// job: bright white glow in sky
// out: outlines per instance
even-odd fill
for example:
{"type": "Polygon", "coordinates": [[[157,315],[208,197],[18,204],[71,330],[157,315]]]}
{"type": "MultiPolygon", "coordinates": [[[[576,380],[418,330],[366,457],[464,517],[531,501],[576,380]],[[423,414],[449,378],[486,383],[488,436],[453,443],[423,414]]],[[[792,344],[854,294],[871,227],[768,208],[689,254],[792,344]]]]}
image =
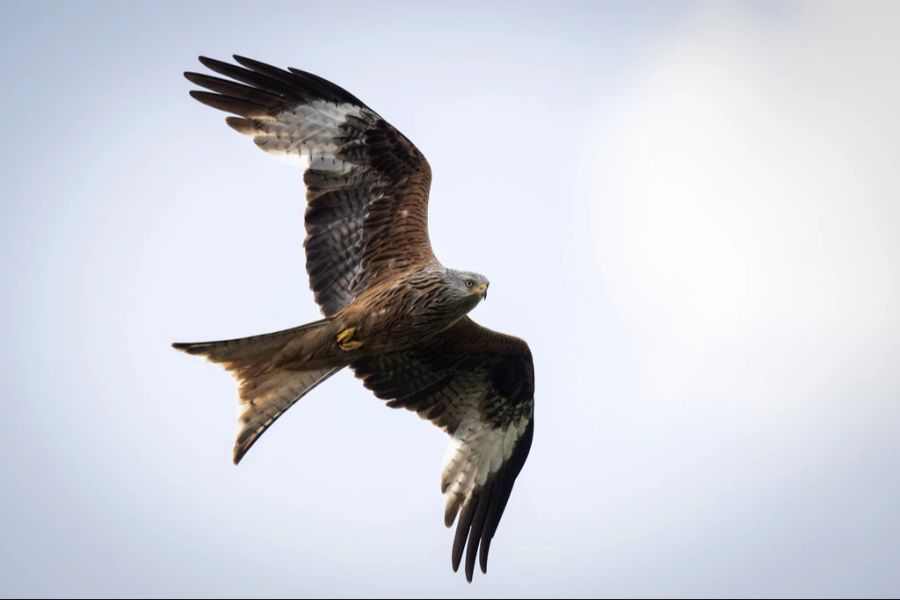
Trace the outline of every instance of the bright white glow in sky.
{"type": "Polygon", "coordinates": [[[425,8],[414,3],[266,4],[266,11],[219,2],[183,6],[128,3],[2,4],[5,139],[0,149],[0,263],[7,450],[0,457],[0,590],[4,595],[429,596],[896,596],[900,512],[900,315],[900,115],[900,8],[894,3],[557,3],[508,9],[477,4],[425,8]],[[349,89],[405,133],[427,155],[434,172],[430,213],[432,243],[445,265],[486,273],[492,282],[490,299],[472,314],[476,321],[527,339],[536,357],[536,440],[492,546],[490,571],[470,586],[449,568],[452,533],[443,528],[439,473],[447,437],[409,413],[390,411],[346,372],[325,383],[282,418],[236,468],[230,464],[235,390],[225,371],[170,350],[169,342],[246,336],[318,319],[302,265],[303,192],[298,171],[267,156],[223,124],[223,115],[189,99],[182,70],[199,70],[198,53],[226,59],[232,52],[315,72],[349,89]]]}

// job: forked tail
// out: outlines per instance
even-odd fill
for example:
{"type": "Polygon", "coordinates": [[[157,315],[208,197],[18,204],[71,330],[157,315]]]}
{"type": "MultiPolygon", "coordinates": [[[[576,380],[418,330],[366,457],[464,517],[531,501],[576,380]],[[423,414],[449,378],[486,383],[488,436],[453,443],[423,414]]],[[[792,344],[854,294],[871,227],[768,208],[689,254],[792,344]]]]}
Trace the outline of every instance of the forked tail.
{"type": "Polygon", "coordinates": [[[302,358],[309,354],[323,341],[329,339],[330,321],[324,320],[279,332],[224,341],[193,343],[175,343],[172,347],[190,354],[205,356],[209,361],[220,364],[230,372],[239,384],[239,400],[242,407],[233,454],[234,464],[238,463],[249,449],[271,424],[296,402],[316,386],[341,369],[343,365],[320,361],[306,361],[302,358]]]}

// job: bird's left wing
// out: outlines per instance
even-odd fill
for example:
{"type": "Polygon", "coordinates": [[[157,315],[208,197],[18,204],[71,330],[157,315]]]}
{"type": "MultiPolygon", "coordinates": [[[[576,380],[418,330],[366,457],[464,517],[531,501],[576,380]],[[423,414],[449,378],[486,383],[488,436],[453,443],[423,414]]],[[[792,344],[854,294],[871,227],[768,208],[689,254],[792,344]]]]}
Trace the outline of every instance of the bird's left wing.
{"type": "Polygon", "coordinates": [[[472,580],[476,555],[480,555],[480,568],[486,573],[489,548],[517,477],[527,458],[533,438],[534,375],[530,350],[523,340],[484,328],[466,317],[449,329],[412,349],[357,359],[351,366],[367,387],[392,407],[410,409],[447,431],[452,437],[444,463],[441,486],[446,498],[445,524],[449,527],[459,517],[452,552],[452,566],[457,570],[466,549],[466,578],[472,580]]]}
{"type": "Polygon", "coordinates": [[[427,230],[427,206],[432,171],[423,154],[400,132],[348,91],[318,76],[296,69],[283,70],[245,57],[234,56],[239,66],[201,56],[200,63],[225,78],[190,72],[184,74],[192,82],[211,91],[191,91],[191,95],[200,102],[235,115],[225,121],[238,132],[251,136],[258,147],[267,152],[306,165],[303,178],[307,191],[307,208],[305,216],[307,267],[311,289],[325,316],[333,316],[371,285],[403,271],[435,261],[427,230]]]}

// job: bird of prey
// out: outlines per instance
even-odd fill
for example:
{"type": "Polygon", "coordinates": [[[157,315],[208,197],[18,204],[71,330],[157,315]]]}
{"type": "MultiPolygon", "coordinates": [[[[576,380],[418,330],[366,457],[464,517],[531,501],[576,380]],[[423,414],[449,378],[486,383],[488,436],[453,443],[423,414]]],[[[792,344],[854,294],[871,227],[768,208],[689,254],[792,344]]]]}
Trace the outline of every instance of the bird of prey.
{"type": "Polygon", "coordinates": [[[208,91],[190,91],[195,100],[232,114],[225,120],[230,127],[249,136],[263,151],[295,160],[302,166],[307,198],[304,241],[310,285],[325,319],[280,332],[215,342],[173,344],[176,349],[202,356],[230,371],[238,383],[241,410],[233,457],[236,464],[273,422],[305,394],[346,366],[389,406],[410,409],[447,432],[452,438],[442,469],[441,489],[446,498],[445,521],[448,528],[458,521],[452,548],[452,567],[458,571],[465,550],[465,577],[471,582],[477,556],[485,574],[491,541],[532,443],[534,374],[531,352],[523,340],[479,326],[466,315],[487,296],[489,281],[480,274],[447,268],[434,256],[427,231],[427,206],[431,177],[430,165],[411,141],[355,96],[319,76],[292,68],[285,70],[235,55],[236,64],[200,57],[200,63],[223,78],[188,71],[185,78],[208,91]]]}

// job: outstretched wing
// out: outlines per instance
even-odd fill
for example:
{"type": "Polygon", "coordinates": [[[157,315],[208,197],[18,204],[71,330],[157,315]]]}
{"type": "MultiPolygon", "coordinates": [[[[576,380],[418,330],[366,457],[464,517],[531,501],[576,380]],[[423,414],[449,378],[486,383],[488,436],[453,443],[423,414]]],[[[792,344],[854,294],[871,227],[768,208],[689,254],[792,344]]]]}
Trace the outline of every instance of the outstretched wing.
{"type": "Polygon", "coordinates": [[[533,435],[533,365],[530,350],[524,341],[480,326],[466,317],[445,332],[412,349],[361,358],[350,365],[367,387],[393,407],[411,409],[452,435],[442,472],[441,490],[446,496],[445,524],[450,527],[459,516],[452,552],[453,569],[457,570],[466,548],[466,578],[472,580],[476,554],[480,554],[480,568],[486,573],[489,548],[517,477],[529,453],[533,435]]]}
{"type": "Polygon", "coordinates": [[[239,116],[227,118],[227,123],[237,131],[251,136],[259,147],[269,153],[305,160],[304,181],[307,187],[306,232],[307,269],[316,300],[327,317],[337,313],[368,286],[401,270],[434,261],[427,230],[427,204],[432,172],[425,158],[405,136],[347,91],[319,77],[293,68],[284,70],[235,55],[239,66],[202,57],[198,60],[207,68],[230,79],[189,72],[185,78],[211,91],[191,91],[191,95],[202,103],[239,116]]]}

